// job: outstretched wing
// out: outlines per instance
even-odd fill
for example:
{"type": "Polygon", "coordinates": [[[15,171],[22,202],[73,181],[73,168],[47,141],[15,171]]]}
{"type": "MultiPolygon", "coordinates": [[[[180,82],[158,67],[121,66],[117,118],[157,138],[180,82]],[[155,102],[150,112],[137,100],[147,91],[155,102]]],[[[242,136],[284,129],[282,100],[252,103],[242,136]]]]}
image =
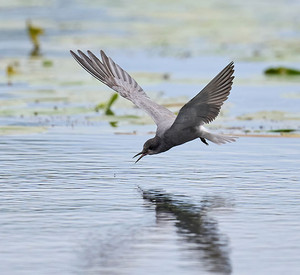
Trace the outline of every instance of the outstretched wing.
{"type": "Polygon", "coordinates": [[[74,58],[87,72],[106,85],[117,92],[123,97],[131,101],[138,107],[147,112],[157,125],[158,129],[157,130],[165,128],[166,122],[173,123],[175,115],[166,108],[152,101],[138,84],[132,77],[101,50],[100,52],[102,60],[101,62],[91,51],[87,51],[88,56],[83,53],[82,51],[78,50],[78,55],[71,51],[70,52],[74,58]]]}
{"type": "Polygon", "coordinates": [[[234,77],[233,75],[234,71],[234,63],[230,62],[214,79],[212,79],[207,86],[192,99],[181,108],[176,119],[169,130],[168,129],[168,134],[178,135],[179,131],[189,128],[194,128],[194,127],[209,123],[217,117],[224,102],[228,98],[232,85],[234,77]]]}

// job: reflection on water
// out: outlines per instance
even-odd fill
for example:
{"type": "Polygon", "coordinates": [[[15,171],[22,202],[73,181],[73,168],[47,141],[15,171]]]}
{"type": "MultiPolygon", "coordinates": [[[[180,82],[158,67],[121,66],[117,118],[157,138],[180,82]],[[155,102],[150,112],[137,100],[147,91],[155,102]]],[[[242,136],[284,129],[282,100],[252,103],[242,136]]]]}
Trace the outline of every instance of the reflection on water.
{"type": "Polygon", "coordinates": [[[196,245],[194,248],[196,253],[200,254],[200,259],[203,263],[208,271],[216,272],[224,274],[230,274],[232,269],[230,260],[228,239],[219,232],[217,221],[209,216],[209,211],[216,207],[220,207],[225,206],[226,202],[217,197],[206,197],[201,200],[200,207],[186,202],[181,198],[175,198],[171,195],[160,190],[149,190],[145,191],[139,188],[142,194],[144,199],[149,201],[155,204],[156,216],[158,221],[165,216],[160,214],[171,213],[176,219],[176,225],[178,234],[184,236],[185,241],[196,245]]]}
{"type": "Polygon", "coordinates": [[[89,127],[71,129],[55,127],[48,132],[21,136],[0,136],[0,196],[1,200],[0,215],[0,258],[1,274],[111,274],[126,275],[155,274],[192,275],[217,273],[250,274],[282,274],[299,274],[300,241],[299,202],[300,187],[299,180],[299,139],[241,138],[235,145],[200,147],[199,141],[175,148],[166,154],[146,158],[137,166],[131,158],[147,137],[140,135],[115,135],[103,133],[103,128],[89,127]],[[135,187],[140,186],[144,191],[143,200],[135,187]],[[167,192],[151,190],[159,187],[167,192]],[[172,194],[185,194],[179,197],[172,194]],[[234,200],[234,209],[230,204],[234,200]]]}
{"type": "Polygon", "coordinates": [[[265,10],[262,1],[245,3],[241,1],[191,1],[187,2],[155,1],[135,1],[133,5],[127,5],[126,1],[96,1],[90,0],[68,1],[31,1],[0,1],[1,60],[0,73],[0,260],[1,274],[25,275],[32,274],[106,274],[129,275],[152,274],[193,275],[214,273],[255,274],[300,274],[299,260],[300,250],[300,210],[299,139],[241,138],[237,143],[219,147],[213,145],[206,147],[195,141],[173,149],[165,154],[148,157],[136,166],[131,158],[148,138],[141,133],[155,130],[154,126],[139,126],[152,120],[123,99],[118,100],[109,112],[106,103],[99,113],[94,110],[103,102],[108,103],[111,92],[81,70],[70,56],[68,50],[79,48],[98,51],[102,48],[135,77],[151,98],[168,105],[175,111],[198,91],[229,59],[236,60],[236,81],[227,106],[222,109],[224,113],[214,125],[223,129],[227,126],[251,132],[285,129],[299,129],[299,80],[289,78],[264,78],[262,73],[267,67],[281,65],[299,68],[299,33],[297,24],[290,24],[292,18],[298,19],[298,2],[277,0],[265,10]],[[24,28],[29,17],[34,25],[33,33],[45,32],[28,57],[32,45],[24,28]],[[138,184],[145,190],[155,187],[165,189],[167,193],[156,190],[143,191],[144,201],[135,189],[138,184]],[[107,122],[112,126],[119,126],[118,132],[137,133],[131,136],[112,134],[112,129],[107,122]],[[236,210],[224,214],[223,210],[233,198],[236,210]],[[186,194],[179,198],[171,194],[186,194]],[[109,116],[112,110],[116,116],[109,116]]]}

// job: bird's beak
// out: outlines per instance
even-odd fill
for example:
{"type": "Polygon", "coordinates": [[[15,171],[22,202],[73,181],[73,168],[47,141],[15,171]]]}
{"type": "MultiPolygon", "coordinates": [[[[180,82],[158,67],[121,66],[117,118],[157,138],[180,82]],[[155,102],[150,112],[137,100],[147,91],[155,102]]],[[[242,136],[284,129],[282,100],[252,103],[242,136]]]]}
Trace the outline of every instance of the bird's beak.
{"type": "Polygon", "coordinates": [[[136,163],[142,158],[147,155],[147,152],[142,152],[144,151],[141,152],[137,154],[132,158],[134,158],[140,155],[142,155],[134,162],[136,163]]]}

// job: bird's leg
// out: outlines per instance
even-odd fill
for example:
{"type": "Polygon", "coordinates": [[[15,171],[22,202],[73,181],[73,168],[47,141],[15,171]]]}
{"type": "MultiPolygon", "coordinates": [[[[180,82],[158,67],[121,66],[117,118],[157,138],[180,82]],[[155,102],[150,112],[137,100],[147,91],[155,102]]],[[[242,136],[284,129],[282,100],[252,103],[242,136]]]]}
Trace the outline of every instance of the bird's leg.
{"type": "Polygon", "coordinates": [[[205,138],[200,137],[201,140],[204,144],[209,145],[205,139],[205,138]]]}

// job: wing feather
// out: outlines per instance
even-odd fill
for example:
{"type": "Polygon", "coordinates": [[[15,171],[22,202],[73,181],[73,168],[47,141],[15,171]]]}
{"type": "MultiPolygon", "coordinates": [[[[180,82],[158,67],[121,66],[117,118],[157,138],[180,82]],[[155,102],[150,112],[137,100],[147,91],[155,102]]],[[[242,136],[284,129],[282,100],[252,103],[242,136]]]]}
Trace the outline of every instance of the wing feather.
{"type": "Polygon", "coordinates": [[[199,126],[203,124],[209,123],[217,117],[224,102],[229,96],[233,81],[234,77],[233,75],[234,71],[234,64],[235,63],[231,62],[213,79],[207,84],[207,86],[192,99],[181,108],[176,119],[171,127],[168,131],[170,133],[175,133],[184,129],[191,128],[199,126]]]}
{"type": "Polygon", "coordinates": [[[78,54],[70,51],[71,54],[78,63],[89,73],[97,79],[120,94],[123,97],[131,101],[138,107],[142,109],[148,113],[157,125],[157,132],[162,133],[171,126],[175,119],[175,115],[166,108],[152,101],[138,84],[132,77],[101,50],[100,53],[102,61],[95,56],[91,51],[87,51],[88,56],[78,49],[78,54]]]}

